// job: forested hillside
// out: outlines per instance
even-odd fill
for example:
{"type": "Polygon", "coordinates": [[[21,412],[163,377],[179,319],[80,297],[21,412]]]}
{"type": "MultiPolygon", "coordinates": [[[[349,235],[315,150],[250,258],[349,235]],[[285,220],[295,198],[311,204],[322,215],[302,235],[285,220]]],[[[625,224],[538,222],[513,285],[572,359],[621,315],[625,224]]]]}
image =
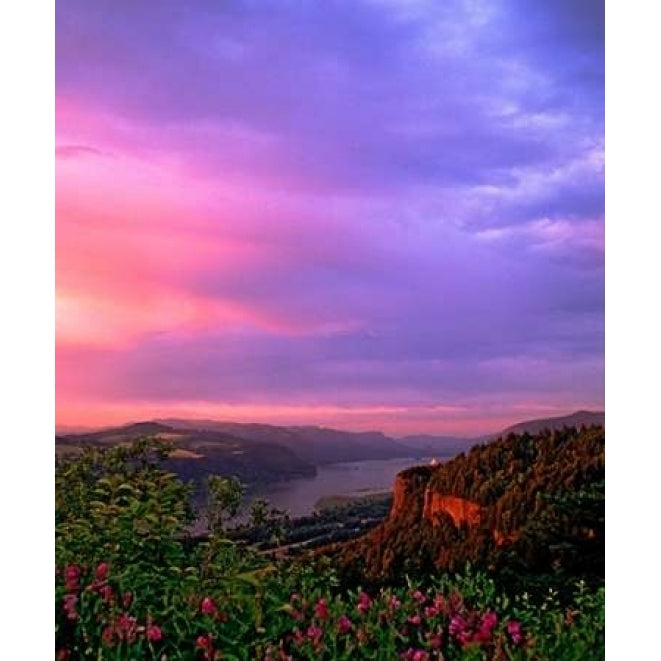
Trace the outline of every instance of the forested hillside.
{"type": "Polygon", "coordinates": [[[540,573],[552,573],[558,576],[582,576],[597,579],[604,574],[604,427],[592,427],[509,436],[485,445],[478,446],[443,465],[415,467],[399,474],[395,483],[393,507],[387,520],[365,536],[333,549],[345,574],[356,579],[363,576],[373,581],[388,580],[403,572],[413,573],[441,569],[459,569],[469,562],[513,576],[540,573]]]}

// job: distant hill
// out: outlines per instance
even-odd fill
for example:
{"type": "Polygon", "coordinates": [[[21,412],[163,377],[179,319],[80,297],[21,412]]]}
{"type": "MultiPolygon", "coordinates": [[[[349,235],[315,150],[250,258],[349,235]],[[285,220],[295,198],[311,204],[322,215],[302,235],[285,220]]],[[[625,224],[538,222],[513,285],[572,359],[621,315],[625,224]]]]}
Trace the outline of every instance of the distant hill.
{"type": "Polygon", "coordinates": [[[157,422],[141,422],[120,427],[82,434],[57,435],[55,445],[56,455],[78,453],[86,446],[99,447],[129,443],[139,436],[154,436],[173,443],[175,450],[165,464],[183,479],[199,483],[209,474],[235,475],[244,482],[274,481],[316,475],[315,465],[303,459],[287,447],[277,443],[254,441],[219,431],[193,429],[189,430],[179,429],[157,422]]]}
{"type": "Polygon", "coordinates": [[[435,456],[444,457],[453,456],[462,452],[469,450],[475,442],[475,439],[450,436],[422,435],[410,435],[396,439],[400,444],[404,444],[417,451],[424,456],[435,456]]]}
{"type": "Polygon", "coordinates": [[[567,416],[526,421],[507,428],[499,433],[476,438],[464,438],[421,434],[395,439],[377,431],[352,432],[316,426],[283,426],[198,419],[168,418],[134,423],[122,426],[81,433],[59,433],[56,437],[56,454],[79,453],[84,445],[108,445],[127,442],[140,435],[157,435],[175,443],[177,449],[169,464],[183,477],[198,480],[205,474],[212,472],[236,475],[245,482],[270,481],[315,474],[316,466],[345,462],[402,458],[420,459],[431,456],[450,457],[469,451],[476,444],[513,433],[537,433],[543,429],[558,429],[604,423],[604,412],[579,411],[567,416]]]}
{"type": "Polygon", "coordinates": [[[536,434],[545,429],[554,430],[559,430],[565,427],[577,428],[583,425],[588,426],[596,425],[601,426],[605,425],[605,412],[601,411],[577,411],[569,415],[539,419],[535,419],[518,423],[507,428],[500,432],[497,436],[506,436],[511,433],[518,434],[526,432],[530,434],[536,434]]]}
{"type": "Polygon", "coordinates": [[[226,422],[221,421],[176,419],[171,418],[157,421],[178,429],[204,429],[224,432],[247,440],[280,444],[290,449],[303,459],[316,465],[355,461],[411,457],[416,458],[424,456],[424,452],[412,445],[402,443],[379,432],[350,432],[315,426],[279,426],[263,424],[226,422]]]}

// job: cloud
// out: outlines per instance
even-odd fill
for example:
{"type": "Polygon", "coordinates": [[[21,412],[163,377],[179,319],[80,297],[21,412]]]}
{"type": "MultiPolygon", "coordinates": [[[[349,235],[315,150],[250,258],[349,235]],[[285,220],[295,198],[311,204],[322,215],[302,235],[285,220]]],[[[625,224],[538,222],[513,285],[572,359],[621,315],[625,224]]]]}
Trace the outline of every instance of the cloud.
{"type": "Polygon", "coordinates": [[[83,145],[58,145],[56,148],[56,158],[81,158],[89,156],[105,156],[105,153],[95,148],[83,145]]]}
{"type": "Polygon", "coordinates": [[[442,425],[442,407],[495,420],[498,401],[511,412],[527,401],[530,410],[603,402],[603,10],[595,3],[458,0],[446,2],[380,0],[322,3],[254,2],[142,3],[64,0],[57,5],[57,190],[58,402],[72,417],[87,395],[108,412],[112,402],[135,411],[183,402],[262,407],[334,408],[330,418],[354,407],[366,411],[362,424],[384,406],[414,424],[442,425]]]}

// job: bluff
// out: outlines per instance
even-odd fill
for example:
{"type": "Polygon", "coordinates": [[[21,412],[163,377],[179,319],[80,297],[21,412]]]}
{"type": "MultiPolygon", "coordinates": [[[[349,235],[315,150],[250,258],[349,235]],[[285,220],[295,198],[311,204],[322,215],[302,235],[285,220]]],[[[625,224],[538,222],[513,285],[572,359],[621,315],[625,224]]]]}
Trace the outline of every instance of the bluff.
{"type": "Polygon", "coordinates": [[[575,575],[603,575],[605,434],[603,426],[543,430],[537,434],[515,434],[478,446],[442,465],[413,467],[398,474],[395,480],[391,510],[384,522],[364,536],[327,550],[334,558],[341,572],[350,579],[376,582],[394,579],[398,574],[461,569],[467,562],[490,569],[520,572],[550,572],[575,575]]]}

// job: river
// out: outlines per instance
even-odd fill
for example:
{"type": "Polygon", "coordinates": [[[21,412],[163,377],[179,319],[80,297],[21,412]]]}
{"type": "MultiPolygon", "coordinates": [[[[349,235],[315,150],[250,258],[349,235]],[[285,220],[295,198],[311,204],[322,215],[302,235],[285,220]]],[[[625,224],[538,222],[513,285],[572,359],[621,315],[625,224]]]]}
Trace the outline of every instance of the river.
{"type": "MultiPolygon", "coordinates": [[[[271,506],[288,511],[293,518],[312,514],[316,502],[323,497],[337,495],[360,497],[371,493],[391,491],[397,473],[409,467],[429,463],[430,458],[396,458],[398,459],[374,460],[333,464],[318,467],[316,476],[266,484],[250,488],[246,495],[248,502],[254,498],[265,498],[271,506]]],[[[437,457],[442,462],[450,457],[437,457]]]]}

